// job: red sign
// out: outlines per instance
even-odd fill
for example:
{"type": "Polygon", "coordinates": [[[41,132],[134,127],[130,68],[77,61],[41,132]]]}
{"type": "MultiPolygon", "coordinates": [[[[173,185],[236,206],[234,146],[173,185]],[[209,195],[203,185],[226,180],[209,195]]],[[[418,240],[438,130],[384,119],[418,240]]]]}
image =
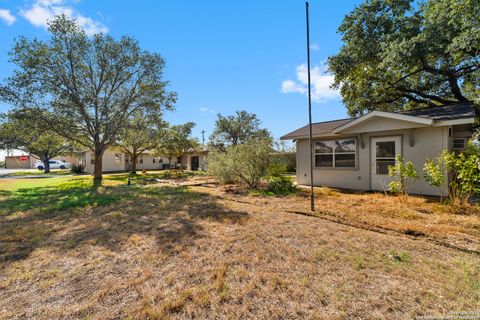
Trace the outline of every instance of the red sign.
{"type": "Polygon", "coordinates": [[[20,159],[22,162],[26,162],[28,160],[28,156],[21,156],[20,159]]]}

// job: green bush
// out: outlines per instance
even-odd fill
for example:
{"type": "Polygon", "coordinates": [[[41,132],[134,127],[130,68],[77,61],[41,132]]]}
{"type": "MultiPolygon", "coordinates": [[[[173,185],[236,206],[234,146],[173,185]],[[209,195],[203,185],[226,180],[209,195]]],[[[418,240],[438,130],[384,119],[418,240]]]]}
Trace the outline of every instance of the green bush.
{"type": "Polygon", "coordinates": [[[424,176],[425,180],[429,185],[438,189],[441,196],[441,200],[443,200],[443,194],[449,189],[445,187],[447,172],[445,160],[441,157],[436,158],[438,159],[432,160],[428,159],[424,166],[423,170],[424,172],[424,176]]]}
{"type": "Polygon", "coordinates": [[[282,175],[287,172],[287,166],[281,163],[275,162],[269,165],[267,172],[269,177],[278,177],[282,175]]]}
{"type": "Polygon", "coordinates": [[[293,182],[291,178],[284,176],[274,176],[269,179],[267,190],[268,191],[274,194],[279,195],[285,195],[290,194],[296,191],[296,187],[293,182]]]}
{"type": "Polygon", "coordinates": [[[272,162],[275,163],[279,164],[284,166],[285,170],[285,172],[295,172],[296,170],[296,154],[295,152],[285,151],[279,151],[279,152],[272,154],[272,162]]]}
{"type": "Polygon", "coordinates": [[[70,170],[72,173],[81,174],[79,173],[84,173],[85,171],[85,166],[81,164],[72,164],[70,170]]]}
{"type": "Polygon", "coordinates": [[[418,173],[415,167],[411,161],[406,162],[402,155],[397,155],[396,160],[396,164],[392,166],[389,166],[389,176],[395,178],[389,185],[389,191],[396,193],[400,193],[405,195],[409,195],[410,188],[413,181],[418,179],[418,173]]]}
{"type": "Polygon", "coordinates": [[[438,156],[434,161],[430,160],[425,164],[424,170],[426,181],[432,186],[440,188],[444,187],[448,194],[451,203],[455,205],[462,205],[468,202],[472,194],[480,194],[480,145],[469,142],[467,149],[462,152],[451,152],[445,151],[438,156]],[[446,178],[448,174],[449,182],[446,186],[446,178]]]}
{"type": "Polygon", "coordinates": [[[271,141],[267,139],[251,139],[243,143],[226,147],[224,151],[220,149],[214,150],[209,153],[207,166],[209,174],[214,175],[221,183],[234,182],[242,182],[250,188],[256,188],[262,179],[267,176],[267,170],[271,163],[271,141]]]}

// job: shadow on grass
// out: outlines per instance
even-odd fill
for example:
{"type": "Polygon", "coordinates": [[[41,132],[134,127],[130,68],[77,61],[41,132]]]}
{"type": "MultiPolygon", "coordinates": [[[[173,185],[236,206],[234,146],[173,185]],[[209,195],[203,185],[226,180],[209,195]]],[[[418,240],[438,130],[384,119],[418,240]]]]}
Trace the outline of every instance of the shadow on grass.
{"type": "Polygon", "coordinates": [[[16,192],[4,191],[0,194],[6,196],[6,199],[0,200],[0,215],[9,214],[21,211],[26,211],[34,209],[38,211],[52,211],[69,208],[82,207],[89,205],[106,205],[129,195],[129,192],[112,192],[115,187],[102,187],[98,185],[93,185],[89,180],[79,180],[77,181],[68,182],[54,186],[46,186],[27,188],[19,188],[16,192]],[[102,193],[98,190],[102,188],[102,193]]]}
{"type": "Polygon", "coordinates": [[[102,246],[112,250],[121,250],[131,237],[139,235],[143,238],[154,238],[157,248],[168,254],[177,254],[176,248],[193,245],[195,240],[204,236],[204,231],[201,221],[211,221],[223,223],[243,223],[248,217],[248,213],[229,210],[219,203],[218,199],[206,193],[195,192],[183,187],[161,187],[121,186],[93,188],[91,182],[76,182],[71,184],[49,187],[27,189],[6,195],[7,199],[0,201],[0,210],[8,209],[8,213],[0,215],[0,262],[10,262],[27,258],[32,251],[38,248],[69,251],[85,244],[102,246]]]}

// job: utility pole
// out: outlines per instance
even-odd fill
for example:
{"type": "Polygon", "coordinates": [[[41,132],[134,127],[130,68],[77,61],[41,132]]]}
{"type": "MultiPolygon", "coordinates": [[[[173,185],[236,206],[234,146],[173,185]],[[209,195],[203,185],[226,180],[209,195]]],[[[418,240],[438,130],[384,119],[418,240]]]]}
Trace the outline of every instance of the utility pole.
{"type": "Polygon", "coordinates": [[[306,2],[306,25],[307,47],[307,57],[308,79],[308,102],[309,124],[309,136],[310,158],[310,203],[311,211],[315,211],[314,200],[313,175],[313,151],[312,128],[312,122],[311,99],[311,86],[310,63],[310,45],[309,22],[309,5],[308,0],[306,2]]]}
{"type": "Polygon", "coordinates": [[[205,137],[204,139],[205,130],[203,130],[201,131],[202,135],[202,145],[204,148],[205,144],[205,137]]]}

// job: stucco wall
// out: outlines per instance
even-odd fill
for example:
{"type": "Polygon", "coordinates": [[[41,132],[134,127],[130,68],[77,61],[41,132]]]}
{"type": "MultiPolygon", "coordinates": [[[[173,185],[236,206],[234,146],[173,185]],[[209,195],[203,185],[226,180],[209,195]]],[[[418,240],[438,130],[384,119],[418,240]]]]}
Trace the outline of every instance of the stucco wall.
{"type": "Polygon", "coordinates": [[[139,157],[137,165],[137,170],[159,170],[163,168],[164,164],[168,164],[168,159],[164,158],[155,157],[151,155],[147,154],[143,154],[139,157]],[[144,160],[142,162],[144,163],[140,163],[140,159],[144,160]],[[152,161],[155,159],[155,162],[152,161]]]}
{"type": "MultiPolygon", "coordinates": [[[[314,168],[313,172],[314,185],[361,190],[371,190],[371,153],[370,155],[371,138],[378,136],[402,136],[402,153],[406,160],[411,160],[419,172],[420,179],[413,184],[411,192],[417,194],[438,195],[437,189],[431,187],[423,180],[423,168],[425,161],[429,158],[435,158],[442,150],[447,149],[449,144],[448,127],[427,127],[413,129],[414,146],[411,147],[409,138],[410,130],[402,130],[386,131],[362,134],[365,146],[361,149],[360,142],[360,136],[351,134],[345,135],[345,137],[351,137],[353,136],[357,138],[357,168],[353,169],[329,168],[314,168]]],[[[309,146],[308,139],[297,140],[297,180],[299,184],[309,185],[310,181],[309,170],[309,146]]]]}
{"type": "Polygon", "coordinates": [[[25,156],[29,158],[25,161],[21,161],[20,158],[24,156],[8,156],[6,157],[5,158],[5,165],[7,169],[28,169],[33,168],[33,166],[37,159],[31,156],[25,156]]]}
{"type": "MultiPolygon", "coordinates": [[[[123,153],[116,151],[106,150],[103,156],[102,167],[102,172],[125,171],[125,156],[123,153]],[[116,159],[115,154],[119,154],[119,160],[116,159]]],[[[94,169],[94,164],[90,163],[93,156],[94,158],[93,152],[87,151],[84,158],[86,163],[85,167],[85,171],[89,173],[93,173],[94,169]]]]}
{"type": "Polygon", "coordinates": [[[194,156],[198,156],[199,158],[199,170],[205,171],[206,169],[206,154],[204,153],[191,153],[193,154],[188,154],[186,157],[186,166],[187,170],[191,170],[191,157],[194,156]]]}

